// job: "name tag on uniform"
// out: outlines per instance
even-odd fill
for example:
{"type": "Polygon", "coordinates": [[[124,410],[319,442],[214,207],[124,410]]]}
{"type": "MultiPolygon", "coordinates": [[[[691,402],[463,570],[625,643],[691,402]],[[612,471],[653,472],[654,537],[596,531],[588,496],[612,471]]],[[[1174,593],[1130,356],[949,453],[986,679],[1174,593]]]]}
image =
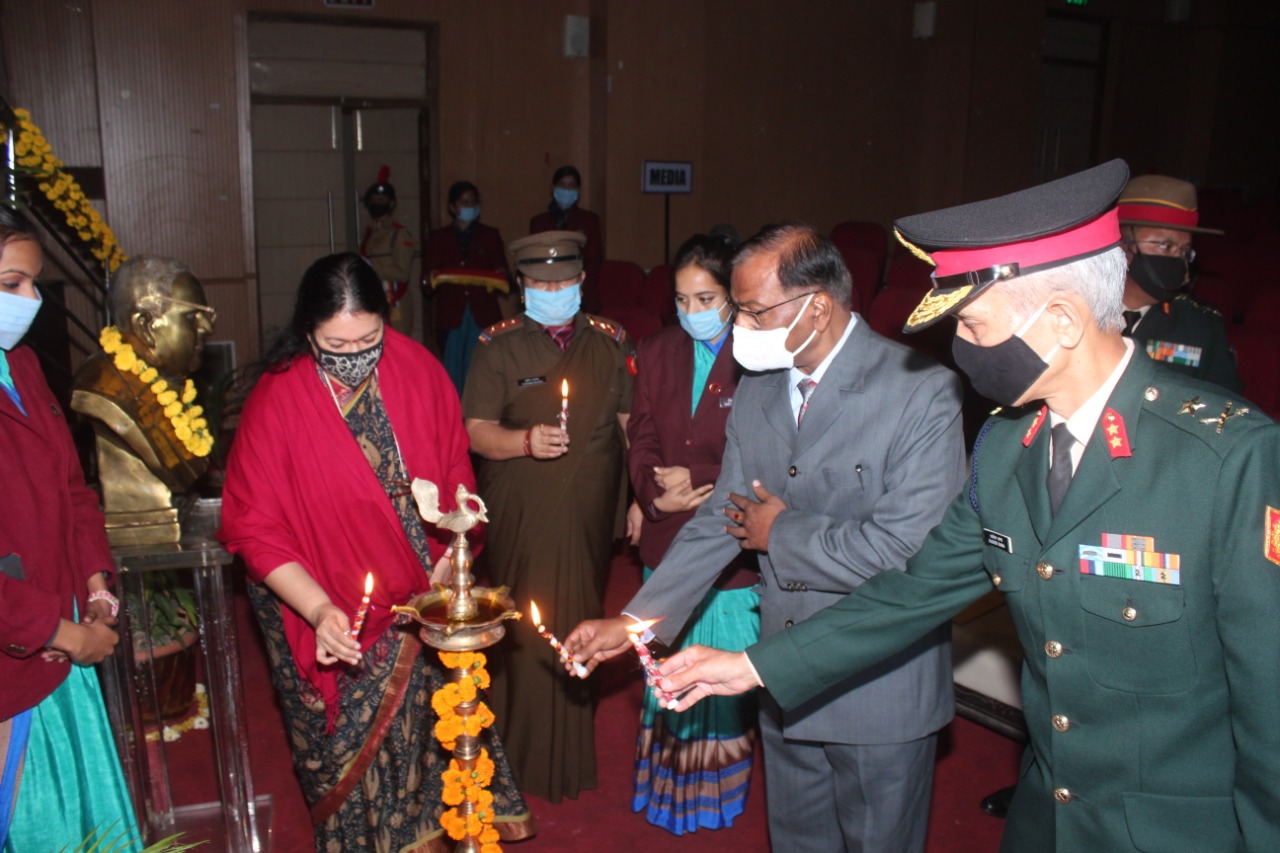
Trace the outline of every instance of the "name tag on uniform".
{"type": "Polygon", "coordinates": [[[722,397],[718,398],[718,408],[728,408],[732,407],[733,403],[733,397],[722,397]]]}
{"type": "Polygon", "coordinates": [[[1101,545],[1078,545],[1078,551],[1081,573],[1146,582],[1180,585],[1180,554],[1157,552],[1153,537],[1116,534],[1103,534],[1101,545]]]}
{"type": "Polygon", "coordinates": [[[985,544],[1005,551],[1008,553],[1013,553],[1012,539],[1006,535],[984,527],[983,531],[985,544]]]}
{"type": "Polygon", "coordinates": [[[1193,367],[1199,367],[1204,349],[1195,346],[1154,340],[1149,340],[1146,345],[1147,352],[1154,360],[1193,367]]]}
{"type": "Polygon", "coordinates": [[[519,387],[525,387],[545,384],[546,380],[546,376],[536,376],[518,379],[517,383],[519,387]]]}

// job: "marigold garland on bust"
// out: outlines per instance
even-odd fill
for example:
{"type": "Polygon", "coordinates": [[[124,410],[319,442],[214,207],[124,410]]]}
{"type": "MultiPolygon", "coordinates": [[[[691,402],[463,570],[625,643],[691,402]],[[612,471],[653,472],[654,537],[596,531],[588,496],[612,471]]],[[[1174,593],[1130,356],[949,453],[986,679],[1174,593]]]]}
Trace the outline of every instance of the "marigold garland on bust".
{"type": "MultiPolygon", "coordinates": [[[[40,130],[31,120],[29,110],[14,109],[18,124],[14,148],[16,163],[40,180],[38,186],[54,207],[63,213],[66,223],[82,241],[89,244],[92,255],[104,265],[109,272],[114,272],[127,258],[118,243],[114,233],[91,204],[74,177],[63,170],[64,163],[52,153],[52,148],[40,130]]],[[[0,127],[0,143],[7,138],[8,130],[0,127]]]]}
{"type": "Polygon", "coordinates": [[[161,406],[177,437],[191,454],[197,457],[207,456],[212,449],[213,439],[208,430],[202,407],[194,404],[196,393],[194,383],[188,377],[180,397],[176,390],[170,389],[166,380],[160,378],[157,370],[136,354],[131,345],[123,341],[122,335],[117,326],[108,326],[101,331],[99,342],[105,353],[112,356],[115,367],[121,371],[134,374],[144,383],[161,406]]]}
{"type": "MultiPolygon", "coordinates": [[[[469,836],[479,838],[481,853],[499,853],[499,834],[493,826],[494,813],[492,793],[486,790],[492,779],[495,767],[486,750],[482,748],[473,768],[468,770],[455,759],[450,760],[448,768],[442,775],[444,785],[443,802],[449,806],[440,816],[440,825],[453,840],[461,840],[469,836]],[[465,802],[471,802],[473,810],[472,814],[463,814],[458,808],[465,802]]],[[[495,717],[483,702],[478,702],[473,712],[465,717],[457,713],[457,705],[477,700],[478,691],[489,686],[489,676],[484,667],[487,661],[484,654],[476,652],[440,652],[440,658],[445,667],[454,670],[462,670],[466,673],[460,681],[447,683],[432,695],[432,706],[438,716],[434,732],[444,749],[454,750],[459,735],[478,737],[481,731],[493,723],[495,717]]]]}

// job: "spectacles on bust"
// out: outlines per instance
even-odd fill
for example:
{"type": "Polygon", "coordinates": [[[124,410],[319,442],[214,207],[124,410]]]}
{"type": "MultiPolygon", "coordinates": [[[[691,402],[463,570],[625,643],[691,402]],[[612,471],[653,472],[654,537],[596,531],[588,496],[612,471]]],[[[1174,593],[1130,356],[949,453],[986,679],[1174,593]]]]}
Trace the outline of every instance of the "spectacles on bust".
{"type": "Polygon", "coordinates": [[[818,292],[818,290],[804,292],[783,301],[759,310],[755,311],[746,310],[730,300],[730,302],[737,314],[749,317],[754,328],[759,328],[761,315],[787,304],[818,292]]]}
{"type": "Polygon", "coordinates": [[[161,301],[189,309],[197,313],[206,314],[211,325],[216,322],[217,312],[213,307],[187,301],[170,296],[161,294],[153,294],[145,301],[161,301]]]}
{"type": "Polygon", "coordinates": [[[1181,257],[1185,262],[1190,263],[1194,262],[1196,255],[1195,249],[1189,246],[1183,247],[1169,240],[1147,240],[1130,240],[1126,242],[1131,245],[1138,245],[1148,247],[1143,254],[1153,254],[1171,257],[1181,257]]]}

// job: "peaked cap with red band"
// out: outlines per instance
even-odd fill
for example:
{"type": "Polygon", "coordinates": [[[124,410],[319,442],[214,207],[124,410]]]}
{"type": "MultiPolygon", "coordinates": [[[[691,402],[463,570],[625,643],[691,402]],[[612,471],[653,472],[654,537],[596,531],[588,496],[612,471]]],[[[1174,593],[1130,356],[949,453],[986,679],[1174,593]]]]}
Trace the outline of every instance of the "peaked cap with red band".
{"type": "Polygon", "coordinates": [[[1162,175],[1144,175],[1132,179],[1124,189],[1118,202],[1119,219],[1122,225],[1162,228],[1199,233],[1222,235],[1223,230],[1200,227],[1197,203],[1197,193],[1194,185],[1186,181],[1162,175]]]}
{"type": "Polygon", "coordinates": [[[1118,245],[1121,239],[1115,201],[1129,177],[1128,165],[1118,159],[1070,176],[1004,196],[904,218],[895,221],[895,235],[913,254],[934,265],[932,288],[908,319],[903,332],[914,333],[953,313],[996,282],[1046,270],[1101,253],[1118,245]]]}

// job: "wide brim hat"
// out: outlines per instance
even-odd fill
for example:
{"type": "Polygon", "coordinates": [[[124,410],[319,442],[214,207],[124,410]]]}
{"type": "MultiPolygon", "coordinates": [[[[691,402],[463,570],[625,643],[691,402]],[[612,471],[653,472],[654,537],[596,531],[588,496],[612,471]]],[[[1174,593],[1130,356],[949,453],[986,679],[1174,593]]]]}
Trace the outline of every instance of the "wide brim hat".
{"type": "Polygon", "coordinates": [[[564,281],[576,277],[583,269],[583,248],[586,242],[586,235],[577,231],[547,231],[529,235],[511,242],[508,246],[508,250],[515,264],[517,272],[531,279],[542,281],[564,281]]]}
{"type": "Polygon", "coordinates": [[[1102,253],[1120,244],[1121,237],[1115,202],[1129,177],[1128,165],[1117,159],[1075,174],[1008,195],[897,219],[894,234],[916,256],[933,265],[932,288],[908,318],[903,331],[910,334],[921,330],[962,308],[994,283],[1049,269],[1102,253]]]}
{"type": "Polygon", "coordinates": [[[1222,230],[1200,226],[1196,187],[1189,182],[1164,175],[1144,175],[1131,179],[1122,192],[1118,202],[1120,224],[1126,226],[1150,227],[1216,235],[1223,235],[1222,230]]]}

